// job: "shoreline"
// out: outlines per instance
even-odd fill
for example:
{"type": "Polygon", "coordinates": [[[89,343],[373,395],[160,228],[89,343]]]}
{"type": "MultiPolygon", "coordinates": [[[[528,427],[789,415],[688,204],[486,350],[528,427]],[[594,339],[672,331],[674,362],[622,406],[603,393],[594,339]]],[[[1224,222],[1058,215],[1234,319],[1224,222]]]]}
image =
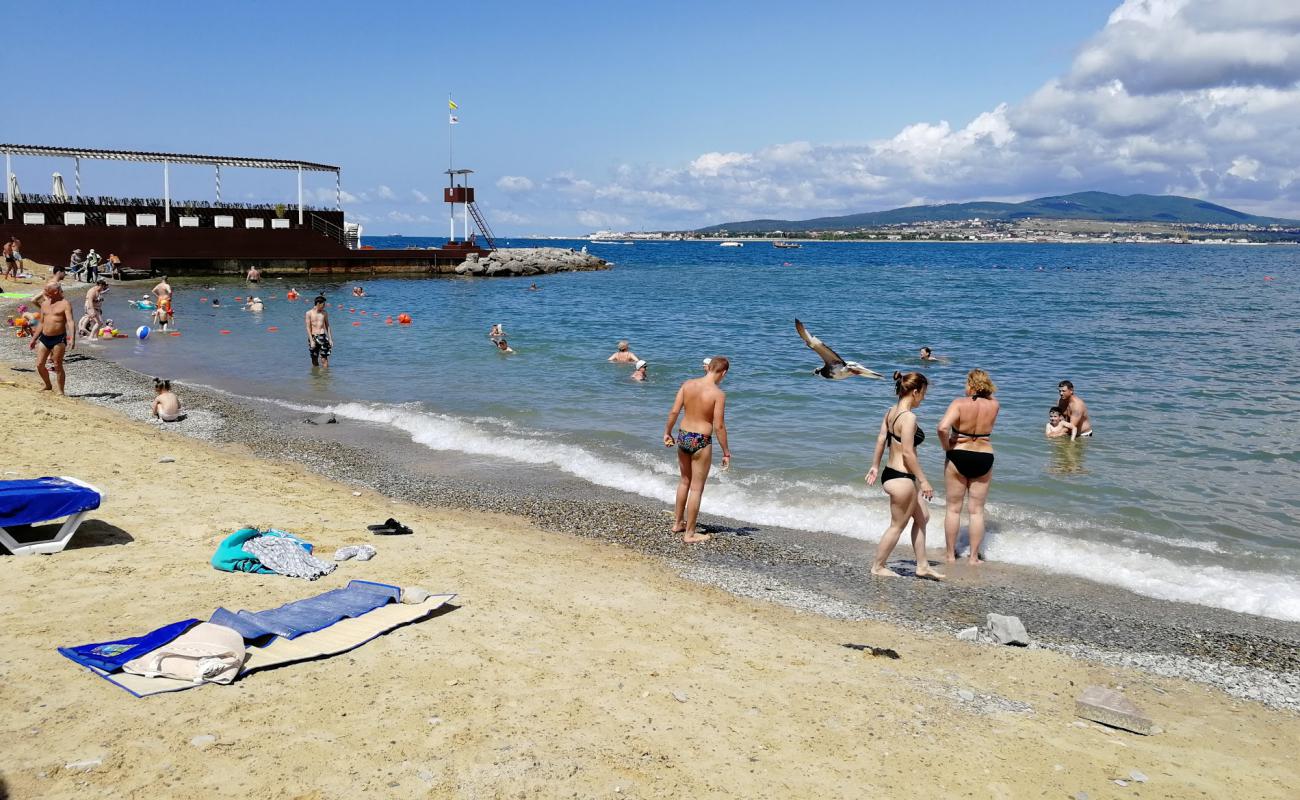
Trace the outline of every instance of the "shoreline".
{"type": "MultiPolygon", "coordinates": [[[[686,547],[667,533],[663,509],[643,498],[593,486],[577,478],[544,476],[515,464],[441,454],[402,443],[404,435],[356,422],[327,427],[301,425],[303,414],[222,393],[182,385],[188,420],[165,429],[212,443],[244,445],[256,458],[301,465],[321,475],[424,507],[514,514],[545,530],[611,543],[657,558],[681,575],[739,596],[768,600],[804,612],[840,619],[869,619],[948,637],[993,612],[1021,616],[1037,646],[1109,666],[1134,666],[1150,673],[1200,682],[1239,698],[1257,700],[1269,706],[1300,711],[1300,625],[1264,617],[1138,596],[1123,589],[992,563],[977,577],[949,571],[953,579],[940,585],[906,578],[898,581],[873,580],[866,574],[870,544],[845,537],[762,527],[706,516],[705,527],[716,535],[707,547],[686,547]],[[509,476],[508,490],[494,488],[509,476]]],[[[138,420],[145,420],[152,391],[149,377],[92,355],[69,366],[70,394],[95,393],[87,399],[138,420]],[[94,388],[76,386],[77,373],[94,388]]],[[[12,360],[16,351],[5,348],[0,355],[12,360]]]]}

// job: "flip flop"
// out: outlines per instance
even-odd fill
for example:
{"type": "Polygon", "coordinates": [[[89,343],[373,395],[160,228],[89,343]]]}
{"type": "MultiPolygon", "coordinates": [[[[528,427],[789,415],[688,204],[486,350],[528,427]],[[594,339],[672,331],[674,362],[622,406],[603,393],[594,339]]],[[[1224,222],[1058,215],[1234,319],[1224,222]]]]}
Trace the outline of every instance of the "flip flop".
{"type": "Polygon", "coordinates": [[[413,533],[413,530],[392,518],[390,518],[381,524],[368,526],[368,530],[377,535],[408,535],[413,533]]]}
{"type": "Polygon", "coordinates": [[[401,524],[393,518],[388,518],[385,522],[378,524],[367,526],[369,531],[377,531],[387,529],[393,529],[401,527],[401,524]]]}

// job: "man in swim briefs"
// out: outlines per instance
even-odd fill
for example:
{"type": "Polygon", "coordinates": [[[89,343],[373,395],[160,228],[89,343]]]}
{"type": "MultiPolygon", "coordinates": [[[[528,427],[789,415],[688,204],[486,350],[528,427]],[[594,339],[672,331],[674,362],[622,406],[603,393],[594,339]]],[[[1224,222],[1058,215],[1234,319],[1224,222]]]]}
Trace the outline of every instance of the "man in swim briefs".
{"type": "Polygon", "coordinates": [[[259,270],[254,266],[251,266],[247,272],[246,277],[247,282],[254,283],[260,282],[261,274],[259,270]]]}
{"type": "Polygon", "coordinates": [[[608,357],[607,361],[614,363],[634,363],[639,360],[635,353],[631,352],[629,348],[629,344],[627,340],[622,340],[618,342],[616,351],[612,355],[608,357]]]}
{"type": "Polygon", "coordinates": [[[676,494],[673,533],[682,534],[685,543],[706,542],[711,536],[696,532],[696,524],[703,491],[712,463],[712,436],[716,434],[723,451],[723,469],[729,468],[731,458],[725,424],[725,394],[719,387],[729,368],[729,361],[726,357],[716,356],[709,360],[706,375],[683,382],[677,394],[668,418],[663,438],[665,448],[676,445],[681,477],[676,494]],[[676,439],[671,430],[684,411],[684,415],[676,439]]]}
{"type": "Polygon", "coordinates": [[[1068,380],[1062,380],[1058,385],[1058,390],[1060,401],[1058,406],[1062,411],[1063,418],[1074,426],[1077,432],[1077,437],[1091,437],[1093,433],[1087,403],[1074,392],[1074,384],[1068,380]]]}
{"type": "Polygon", "coordinates": [[[64,395],[65,373],[63,362],[65,350],[75,349],[76,329],[71,305],[64,297],[59,283],[51,281],[44,289],[45,300],[42,304],[40,326],[31,346],[35,349],[36,369],[44,384],[44,391],[53,391],[46,362],[52,357],[59,393],[64,395]]]}
{"type": "Polygon", "coordinates": [[[326,310],[326,298],[322,295],[318,295],[314,300],[314,306],[305,313],[305,323],[310,355],[313,366],[329,367],[329,357],[333,347],[332,332],[326,310]]]}

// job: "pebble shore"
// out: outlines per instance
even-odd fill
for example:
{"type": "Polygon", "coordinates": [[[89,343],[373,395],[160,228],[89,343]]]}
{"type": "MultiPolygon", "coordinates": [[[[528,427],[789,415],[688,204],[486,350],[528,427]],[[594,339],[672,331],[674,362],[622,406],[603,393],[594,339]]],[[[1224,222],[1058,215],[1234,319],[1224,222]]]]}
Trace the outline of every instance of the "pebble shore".
{"type": "MultiPolygon", "coordinates": [[[[166,430],[207,441],[247,445],[257,457],[293,461],[325,476],[415,504],[521,515],[546,530],[603,540],[660,558],[684,577],[739,595],[835,618],[880,620],[920,631],[950,635],[992,612],[1019,616],[1027,625],[1033,644],[1074,657],[1207,684],[1238,698],[1300,713],[1300,625],[1213,609],[1139,598],[1121,590],[1079,596],[1019,580],[939,583],[907,579],[871,580],[861,542],[820,543],[826,539],[710,518],[704,527],[715,537],[706,545],[687,546],[669,532],[670,516],[647,501],[601,490],[579,492],[547,490],[544,482],[467,480],[462,463],[440,475],[435,467],[418,470],[355,444],[331,440],[321,426],[306,425],[292,414],[220,393],[181,386],[187,418],[166,430]]],[[[68,395],[109,407],[135,420],[150,421],[151,379],[93,355],[98,345],[88,345],[69,359],[68,395]]],[[[4,337],[0,353],[17,366],[10,379],[37,381],[25,340],[4,337]]],[[[344,420],[335,430],[357,425],[344,420]]]]}

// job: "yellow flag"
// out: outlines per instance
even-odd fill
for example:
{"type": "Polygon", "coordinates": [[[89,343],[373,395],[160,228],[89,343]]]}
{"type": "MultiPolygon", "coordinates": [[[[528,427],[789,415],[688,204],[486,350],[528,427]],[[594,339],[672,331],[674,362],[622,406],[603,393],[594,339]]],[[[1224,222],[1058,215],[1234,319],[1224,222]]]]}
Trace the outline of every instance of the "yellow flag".
{"type": "Polygon", "coordinates": [[[458,105],[453,101],[449,98],[448,105],[449,103],[449,110],[458,110],[458,105]]]}

